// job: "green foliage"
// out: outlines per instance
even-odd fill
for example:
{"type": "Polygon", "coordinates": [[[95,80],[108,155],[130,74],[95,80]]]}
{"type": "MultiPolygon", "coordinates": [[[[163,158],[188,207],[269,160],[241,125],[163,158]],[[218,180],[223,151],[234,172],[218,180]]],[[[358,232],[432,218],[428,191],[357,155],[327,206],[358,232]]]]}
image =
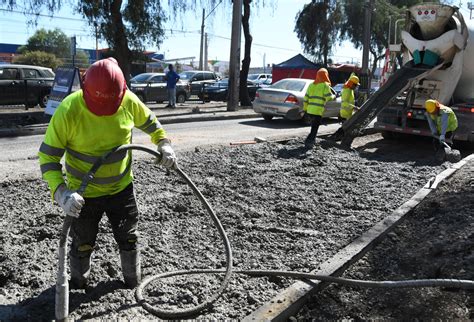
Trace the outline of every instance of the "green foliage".
{"type": "Polygon", "coordinates": [[[19,56],[14,58],[14,63],[18,64],[22,64],[38,66],[48,67],[54,70],[63,63],[53,54],[41,51],[31,51],[19,56]]]}
{"type": "Polygon", "coordinates": [[[22,54],[29,51],[41,51],[53,54],[58,58],[64,59],[70,57],[70,40],[68,36],[58,28],[51,30],[47,30],[42,28],[37,30],[34,35],[29,38],[26,45],[22,46],[17,51],[22,54]]]}
{"type": "Polygon", "coordinates": [[[322,62],[326,65],[333,46],[337,40],[339,26],[342,18],[342,13],[338,1],[334,0],[330,0],[318,1],[314,0],[310,3],[305,5],[301,11],[297,15],[295,30],[300,41],[303,44],[305,52],[315,57],[317,62],[322,62]]]}

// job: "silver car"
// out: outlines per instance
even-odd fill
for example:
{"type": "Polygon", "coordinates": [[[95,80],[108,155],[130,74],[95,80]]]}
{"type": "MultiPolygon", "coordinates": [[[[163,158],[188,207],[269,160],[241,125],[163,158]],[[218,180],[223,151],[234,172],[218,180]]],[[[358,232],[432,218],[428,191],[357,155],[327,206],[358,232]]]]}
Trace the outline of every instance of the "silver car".
{"type": "MultiPolygon", "coordinates": [[[[308,79],[286,78],[275,83],[268,87],[259,89],[256,94],[256,97],[253,103],[253,108],[256,113],[261,113],[263,118],[268,121],[272,120],[276,116],[284,117],[293,120],[302,118],[303,105],[304,97],[309,86],[309,85],[315,81],[308,79]]],[[[336,117],[339,115],[340,103],[340,96],[335,101],[331,101],[326,104],[326,108],[323,117],[336,117]]]]}

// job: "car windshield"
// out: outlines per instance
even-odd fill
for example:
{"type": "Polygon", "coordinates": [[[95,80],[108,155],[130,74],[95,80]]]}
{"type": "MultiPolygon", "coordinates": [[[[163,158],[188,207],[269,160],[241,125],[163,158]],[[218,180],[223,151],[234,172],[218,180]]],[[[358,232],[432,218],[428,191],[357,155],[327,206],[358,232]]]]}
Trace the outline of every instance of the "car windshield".
{"type": "Polygon", "coordinates": [[[192,78],[196,73],[194,72],[184,72],[180,74],[179,75],[182,80],[188,80],[192,78]]]}
{"type": "Polygon", "coordinates": [[[228,86],[229,79],[227,78],[225,79],[223,79],[215,83],[221,85],[228,86]]]}
{"type": "Polygon", "coordinates": [[[55,76],[55,75],[51,70],[45,69],[43,70],[42,71],[45,76],[45,77],[49,77],[54,78],[55,76]]]}
{"type": "Polygon", "coordinates": [[[140,74],[133,77],[130,81],[133,82],[145,82],[149,79],[150,75],[151,74],[145,73],[144,74],[140,74]]]}
{"type": "Polygon", "coordinates": [[[306,84],[306,81],[302,80],[287,80],[283,79],[285,80],[281,80],[270,86],[270,88],[276,89],[280,89],[294,91],[299,91],[301,92],[304,88],[306,84]]]}
{"type": "Polygon", "coordinates": [[[259,74],[249,74],[247,78],[249,80],[250,80],[254,81],[258,79],[259,74]]]}

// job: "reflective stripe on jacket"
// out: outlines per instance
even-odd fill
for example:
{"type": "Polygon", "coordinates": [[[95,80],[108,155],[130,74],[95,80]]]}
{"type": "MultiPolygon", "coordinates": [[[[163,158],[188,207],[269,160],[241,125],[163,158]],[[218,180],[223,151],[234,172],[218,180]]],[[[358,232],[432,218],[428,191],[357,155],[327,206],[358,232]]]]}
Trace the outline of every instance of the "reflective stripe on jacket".
{"type": "MultiPolygon", "coordinates": [[[[154,144],[166,137],[166,133],[152,112],[131,92],[127,90],[120,107],[115,114],[108,116],[97,116],[89,111],[82,96],[82,91],[78,91],[67,96],[57,108],[50,122],[38,154],[43,178],[47,181],[53,196],[57,187],[64,182],[60,160],[65,153],[65,166],[68,189],[77,190],[85,173],[89,171],[93,164],[100,156],[118,146],[131,143],[132,129],[136,127],[149,134],[154,144]]],[[[83,197],[96,197],[115,194],[127,187],[133,179],[131,169],[131,153],[124,152],[113,156],[102,165],[96,172],[96,176],[87,187],[83,197]]]]}
{"type": "Polygon", "coordinates": [[[352,117],[355,101],[354,91],[350,88],[344,86],[341,92],[341,103],[340,116],[345,119],[348,119],[352,117]]]}
{"type": "Polygon", "coordinates": [[[456,130],[458,126],[458,123],[457,118],[455,114],[452,109],[446,106],[440,106],[439,114],[438,115],[434,115],[430,114],[431,119],[436,122],[436,126],[437,128],[438,134],[444,134],[444,135],[448,132],[452,132],[456,130]],[[447,124],[446,121],[446,115],[447,117],[447,124]]]}
{"type": "Polygon", "coordinates": [[[335,99],[335,95],[332,94],[330,86],[324,82],[323,83],[313,84],[315,83],[310,84],[307,90],[306,94],[304,98],[304,110],[309,114],[322,116],[324,112],[326,102],[335,99]]]}

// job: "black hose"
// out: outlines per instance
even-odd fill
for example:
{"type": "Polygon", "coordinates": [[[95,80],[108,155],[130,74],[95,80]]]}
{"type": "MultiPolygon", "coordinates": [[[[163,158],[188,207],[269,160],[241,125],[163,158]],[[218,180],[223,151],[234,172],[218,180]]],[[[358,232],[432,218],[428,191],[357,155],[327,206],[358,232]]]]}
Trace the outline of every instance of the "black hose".
{"type": "MultiPolygon", "coordinates": [[[[195,185],[183,171],[175,164],[173,168],[186,182],[190,187],[194,193],[200,200],[210,215],[219,232],[224,244],[226,259],[225,275],[220,287],[213,296],[202,303],[192,308],[176,311],[161,310],[154,307],[145,301],[141,296],[141,291],[139,296],[137,290],[136,295],[137,301],[148,311],[161,317],[171,318],[176,318],[190,316],[210,307],[221,295],[229,283],[232,272],[232,253],[230,243],[223,227],[220,221],[205,198],[195,185]]],[[[105,154],[95,162],[90,171],[85,175],[77,192],[82,195],[88,184],[94,177],[96,172],[103,163],[103,162],[116,153],[127,150],[139,150],[153,154],[159,161],[161,158],[161,153],[153,149],[141,145],[131,144],[120,146],[105,154]]],[[[149,282],[157,277],[153,276],[144,279],[137,289],[142,290],[149,282]]]]}

